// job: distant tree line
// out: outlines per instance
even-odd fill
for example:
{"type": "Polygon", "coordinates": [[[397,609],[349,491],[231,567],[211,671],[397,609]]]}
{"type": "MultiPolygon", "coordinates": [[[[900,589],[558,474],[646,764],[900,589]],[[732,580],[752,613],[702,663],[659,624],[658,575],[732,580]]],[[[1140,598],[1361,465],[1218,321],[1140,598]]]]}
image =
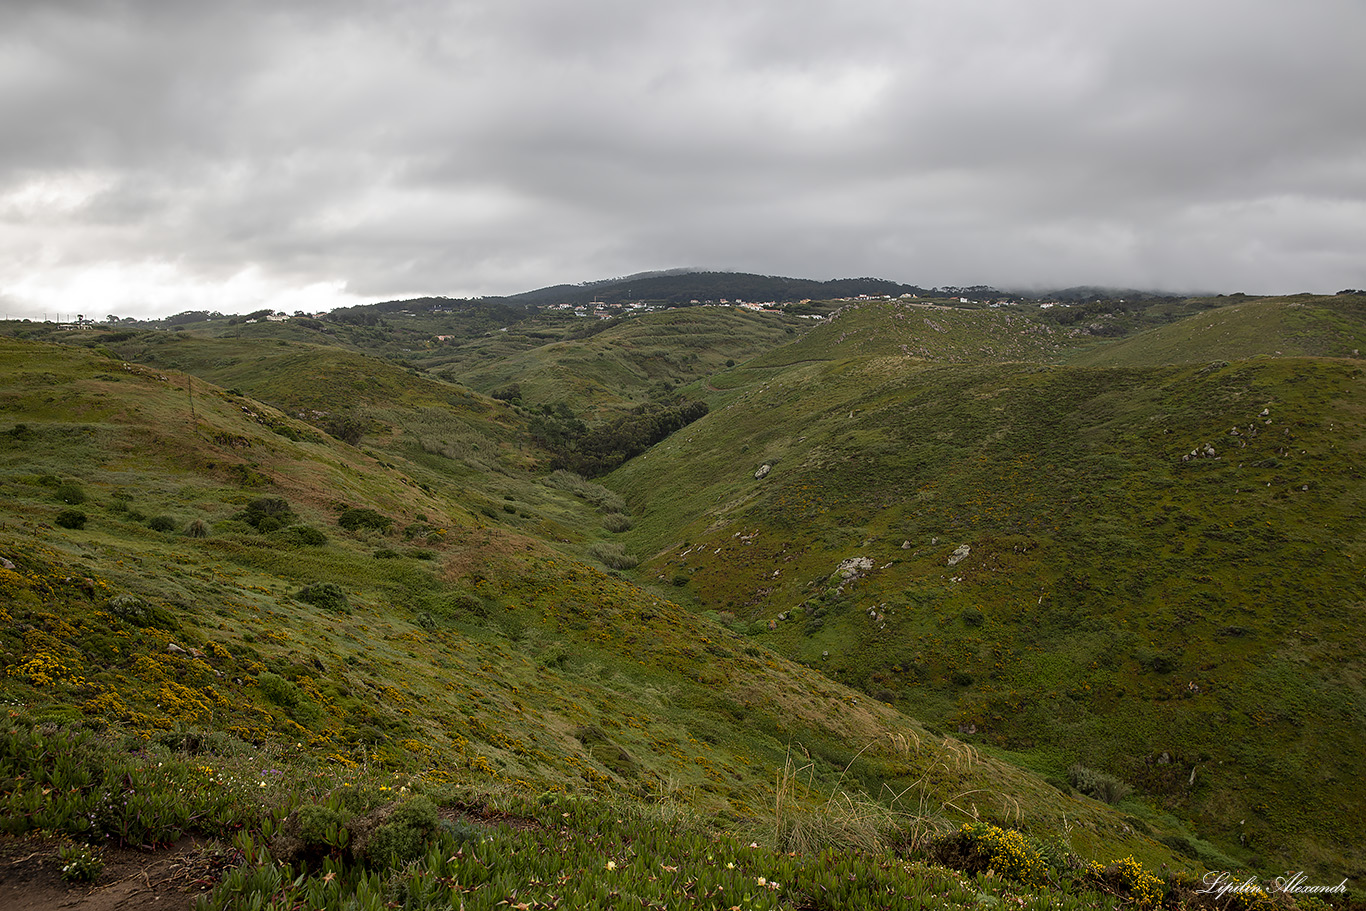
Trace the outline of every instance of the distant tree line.
{"type": "Polygon", "coordinates": [[[752,302],[818,300],[857,296],[861,294],[898,296],[904,293],[929,293],[919,287],[876,278],[857,278],[821,281],[742,273],[718,272],[690,272],[682,274],[637,276],[606,282],[596,282],[580,286],[560,285],[499,299],[507,303],[523,305],[554,303],[621,303],[629,301],[647,301],[686,307],[693,301],[743,300],[752,302]]]}
{"type": "Polygon", "coordinates": [[[638,406],[629,413],[607,422],[588,426],[564,404],[545,405],[530,420],[530,431],[534,441],[553,453],[552,468],[569,470],[585,477],[595,477],[605,474],[708,413],[706,402],[690,401],[674,404],[648,403],[638,406]]]}

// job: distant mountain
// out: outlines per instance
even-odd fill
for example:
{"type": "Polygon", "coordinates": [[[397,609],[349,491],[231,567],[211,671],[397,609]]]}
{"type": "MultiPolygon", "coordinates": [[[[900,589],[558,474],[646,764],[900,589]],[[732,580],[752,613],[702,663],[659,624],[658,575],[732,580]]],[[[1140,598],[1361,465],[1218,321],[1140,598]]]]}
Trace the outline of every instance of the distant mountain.
{"type": "Polygon", "coordinates": [[[925,289],[888,280],[867,277],[821,281],[735,272],[670,270],[665,272],[647,273],[577,285],[556,285],[494,300],[498,302],[523,306],[556,303],[586,304],[595,301],[610,303],[641,301],[683,305],[696,301],[738,300],[760,302],[790,302],[804,300],[818,300],[865,295],[928,294],[925,289]]]}
{"type": "Polygon", "coordinates": [[[1192,295],[1161,291],[1084,285],[1057,289],[1012,289],[1010,293],[1031,299],[1065,302],[1118,301],[1143,302],[1149,303],[1168,300],[1180,300],[1192,295]]]}

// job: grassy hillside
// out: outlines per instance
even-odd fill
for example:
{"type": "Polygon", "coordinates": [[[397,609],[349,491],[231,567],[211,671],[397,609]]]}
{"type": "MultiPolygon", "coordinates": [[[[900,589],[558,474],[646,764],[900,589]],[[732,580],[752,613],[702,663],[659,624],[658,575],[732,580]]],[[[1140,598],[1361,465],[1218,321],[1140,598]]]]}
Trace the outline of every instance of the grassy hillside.
{"type": "Polygon", "coordinates": [[[450,343],[408,349],[378,322],[338,332],[279,324],[197,325],[180,332],[14,330],[63,342],[0,339],[0,695],[12,708],[0,741],[0,822],[8,833],[44,829],[91,841],[155,845],[187,830],[223,840],[212,907],[354,907],[531,904],[697,903],[705,890],[717,907],[827,907],[1202,905],[1187,881],[1144,878],[1164,868],[1308,872],[1334,881],[1366,870],[1354,820],[1366,814],[1357,780],[1366,749],[1361,636],[1366,376],[1355,354],[1360,301],[1338,298],[1164,303],[1195,317],[1121,340],[1110,335],[1145,318],[878,301],[840,307],[824,322],[697,308],[602,323],[538,317],[491,329],[465,313],[467,333],[450,343]],[[680,390],[712,410],[598,483],[555,471],[533,441],[534,405],[558,401],[590,417],[680,390]],[[367,847],[378,830],[419,852],[402,857],[367,847]],[[623,872],[590,869],[602,844],[623,872]],[[523,404],[486,397],[517,383],[523,404]]]}
{"type": "MultiPolygon", "coordinates": [[[[924,337],[888,306],[844,329],[839,318],[796,343],[713,379],[712,413],[607,478],[637,514],[628,545],[647,557],[642,569],[777,651],[977,743],[993,745],[1054,776],[1081,762],[1123,779],[1251,865],[1364,868],[1355,819],[1366,810],[1357,780],[1366,752],[1360,611],[1362,602],[1366,380],[1359,360],[1267,359],[1198,367],[1092,368],[987,363],[990,348],[1023,359],[1053,354],[1055,337],[1034,332],[1013,340],[993,338],[1005,316],[962,312],[942,321],[941,344],[924,359],[886,352],[924,337]]],[[[1219,313],[1259,319],[1257,304],[1219,313]]]]}
{"type": "Polygon", "coordinates": [[[1071,362],[1091,366],[1133,366],[1206,362],[1261,357],[1298,357],[1302,356],[1357,357],[1366,345],[1366,295],[1300,296],[1255,300],[1229,304],[1226,299],[1215,302],[1224,306],[1080,354],[1071,362]]]}
{"type": "Polygon", "coordinates": [[[917,301],[872,301],[846,304],[800,340],[757,357],[745,366],[751,369],[779,367],[805,362],[863,357],[894,357],[950,363],[1014,361],[1048,361],[1092,340],[1088,331],[1063,329],[1039,318],[1037,313],[1018,308],[994,310],[968,310],[917,301]]]}
{"type": "MultiPolygon", "coordinates": [[[[701,833],[722,829],[772,847],[843,844],[863,831],[867,850],[917,845],[973,819],[1018,827],[1102,862],[1130,855],[1153,871],[1174,860],[1157,829],[961,743],[650,591],[551,549],[527,528],[528,503],[504,499],[511,509],[480,509],[512,468],[470,473],[470,485],[425,482],[437,472],[386,451],[383,461],[251,398],[188,378],[79,349],[0,340],[0,556],[0,696],[12,707],[0,754],[5,830],[46,829],[137,845],[164,842],[181,830],[269,837],[300,804],[337,808],[334,789],[349,782],[369,795],[345,813],[379,806],[398,781],[443,803],[571,793],[683,808],[701,833]]],[[[542,483],[529,476],[519,481],[571,527],[596,524],[602,488],[542,483]]],[[[239,837],[236,856],[253,877],[275,868],[239,837]]],[[[416,380],[404,395],[421,400],[430,387],[416,380]]]]}
{"type": "Polygon", "coordinates": [[[430,361],[430,368],[486,393],[517,383],[527,404],[564,403],[580,412],[626,407],[724,369],[727,364],[746,360],[785,343],[810,326],[809,321],[780,315],[725,308],[689,307],[599,322],[582,318],[543,316],[511,329],[453,346],[430,361]]]}

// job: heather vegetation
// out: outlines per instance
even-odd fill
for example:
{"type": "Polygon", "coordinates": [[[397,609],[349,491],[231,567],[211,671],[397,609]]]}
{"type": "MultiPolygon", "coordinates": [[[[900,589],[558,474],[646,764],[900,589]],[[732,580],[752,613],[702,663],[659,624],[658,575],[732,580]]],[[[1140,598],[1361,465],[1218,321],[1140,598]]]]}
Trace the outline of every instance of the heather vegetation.
{"type": "Polygon", "coordinates": [[[11,837],[39,838],[70,883],[107,882],[109,852],[196,836],[207,868],[200,907],[1065,907],[1270,907],[1285,895],[1199,894],[1204,869],[1267,877],[1294,866],[1333,883],[1360,870],[1364,704],[1359,690],[1363,431],[1360,300],[1345,297],[1093,304],[1080,318],[1034,309],[957,309],[906,300],[826,305],[826,321],[695,308],[590,324],[489,306],[453,312],[358,311],[314,326],[188,318],[172,333],[127,328],[0,341],[0,699],[0,824],[11,837]],[[421,327],[444,318],[462,335],[420,349],[421,327]]]}

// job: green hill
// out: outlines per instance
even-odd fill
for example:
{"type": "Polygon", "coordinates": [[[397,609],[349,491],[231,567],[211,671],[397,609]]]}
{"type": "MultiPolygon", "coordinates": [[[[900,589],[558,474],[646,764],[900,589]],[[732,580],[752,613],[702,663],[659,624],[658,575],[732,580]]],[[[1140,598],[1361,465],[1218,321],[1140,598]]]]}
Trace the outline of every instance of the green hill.
{"type": "Polygon", "coordinates": [[[747,369],[781,367],[797,363],[867,357],[899,357],[917,361],[956,363],[1052,360],[1079,346],[1094,343],[1090,335],[1072,334],[1038,317],[1036,313],[1014,308],[995,310],[965,310],[938,303],[907,301],[873,301],[844,304],[805,336],[791,344],[769,351],[743,366],[747,369]]]}
{"type": "MultiPolygon", "coordinates": [[[[1359,361],[1264,359],[1200,367],[1098,368],[983,363],[999,315],[960,313],[944,325],[939,363],[885,353],[922,335],[897,333],[885,307],[843,331],[840,320],[715,380],[711,414],[607,478],[637,513],[628,544],[648,557],[642,569],[710,608],[723,611],[772,649],[978,743],[1005,749],[1048,774],[1082,763],[1117,775],[1251,864],[1362,868],[1359,838],[1344,820],[1366,810],[1355,771],[1366,758],[1359,607],[1363,599],[1363,371],[1359,361]]],[[[1019,357],[1038,337],[1014,342],[1019,357]]]]}
{"type": "Polygon", "coordinates": [[[1255,299],[1239,303],[1220,302],[1222,306],[1078,355],[1071,362],[1093,366],[1134,366],[1207,362],[1258,357],[1295,357],[1299,356],[1358,357],[1366,342],[1366,294],[1327,297],[1306,295],[1284,298],[1255,299]]]}
{"type": "MultiPolygon", "coordinates": [[[[534,794],[570,792],[684,807],[703,827],[754,834],[775,845],[775,782],[798,819],[825,820],[826,830],[935,834],[974,818],[1022,827],[1048,838],[1067,829],[1072,850],[1104,860],[1132,855],[1153,869],[1172,861],[1171,851],[1104,804],[1058,790],[1040,777],[965,746],[858,692],[784,658],[649,589],[573,559],[528,529],[532,512],[545,507],[584,529],[613,507],[603,487],[519,481],[539,503],[508,495],[501,510],[486,507],[515,469],[493,465],[456,483],[388,449],[381,460],[259,401],[171,372],[68,347],[0,340],[0,381],[8,424],[0,433],[0,585],[3,589],[0,692],[13,709],[0,751],[0,792],[10,833],[33,826],[152,845],[183,829],[227,836],[246,822],[268,836],[300,799],[328,801],[321,782],[356,781],[378,802],[393,772],[422,793],[534,794]],[[59,750],[88,764],[77,778],[38,742],[64,743],[79,729],[117,735],[105,754],[80,736],[59,750]],[[166,772],[108,779],[121,751],[160,756],[166,772]],[[148,794],[117,811],[76,811],[112,786],[148,794]],[[196,769],[219,769],[219,787],[194,792],[215,807],[206,817],[183,794],[196,769]],[[260,776],[278,815],[250,823],[263,810],[239,790],[260,776]],[[831,819],[833,794],[866,794],[869,808],[831,819]],[[25,781],[57,781],[45,790],[27,789],[25,781]]],[[[425,402],[432,384],[414,377],[403,401],[425,402]]],[[[476,399],[450,407],[496,412],[501,405],[476,399]]],[[[293,358],[289,346],[271,346],[261,357],[293,358]]],[[[175,343],[183,358],[201,343],[175,343]]],[[[264,364],[262,377],[287,372],[264,364]]]]}
{"type": "Polygon", "coordinates": [[[417,907],[646,903],[806,907],[1208,905],[1175,870],[1305,871],[1333,883],[1366,870],[1354,820],[1366,813],[1357,779],[1366,751],[1361,623],[1366,441],[1358,297],[1162,302],[1114,316],[1019,307],[956,309],[926,300],[815,304],[826,320],[693,307],[592,324],[570,317],[395,307],[342,324],[188,322],[180,331],[68,330],[10,323],[0,356],[0,696],[12,708],[0,738],[0,827],[112,845],[167,845],[182,831],[218,840],[213,907],[417,907]],[[596,483],[552,467],[547,420],[616,415],[681,395],[711,409],[596,483]],[[440,318],[462,326],[447,342],[425,338],[440,318]],[[1192,312],[1196,315],[1127,338],[1114,335],[1192,312]]]}
{"type": "Polygon", "coordinates": [[[432,370],[488,394],[517,383],[521,399],[529,404],[564,403],[577,410],[594,411],[625,407],[725,369],[728,362],[744,361],[787,342],[810,326],[807,321],[774,313],[761,313],[730,308],[688,307],[607,320],[544,316],[483,338],[470,340],[424,362],[432,370]]]}

